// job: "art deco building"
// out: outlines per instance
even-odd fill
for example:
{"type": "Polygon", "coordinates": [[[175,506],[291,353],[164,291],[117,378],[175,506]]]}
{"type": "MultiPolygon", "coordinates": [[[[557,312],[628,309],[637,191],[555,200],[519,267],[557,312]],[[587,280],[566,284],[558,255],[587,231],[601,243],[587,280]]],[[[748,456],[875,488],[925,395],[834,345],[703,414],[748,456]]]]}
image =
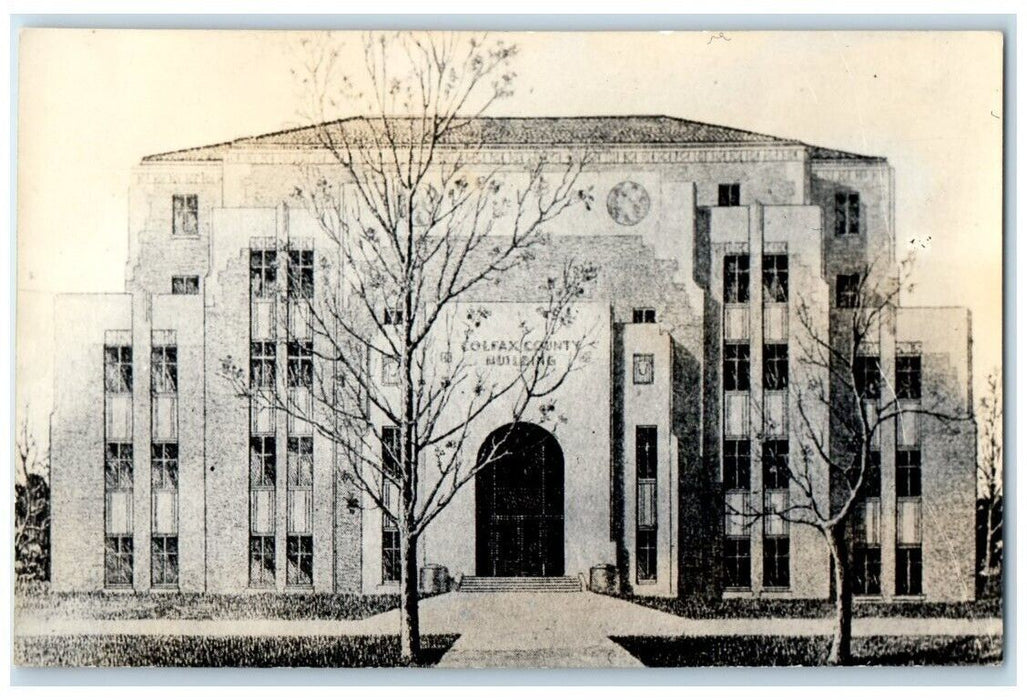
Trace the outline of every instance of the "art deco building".
{"type": "MultiPolygon", "coordinates": [[[[537,305],[539,281],[569,259],[594,263],[599,275],[576,306],[576,322],[592,332],[593,352],[553,398],[563,419],[556,431],[526,419],[519,429],[532,447],[512,459],[516,480],[493,468],[476,477],[426,530],[420,553],[424,563],[444,565],[454,578],[507,576],[586,577],[594,565],[615,565],[626,588],[636,594],[824,598],[831,594],[830,557],[816,530],[772,517],[753,521],[736,515],[755,503],[786,507],[804,496],[779,466],[805,458],[798,432],[799,327],[820,325],[826,339],[840,337],[854,287],[868,262],[895,262],[893,173],[885,159],[811,146],[798,141],[668,117],[478,119],[442,149],[472,151],[477,163],[516,172],[539,153],[587,147],[595,156],[579,180],[595,194],[595,206],[574,208],[552,223],[548,242],[532,260],[470,299],[494,312],[463,350],[494,371],[518,362],[520,348],[506,342],[519,316],[537,305]]],[[[221,374],[225,358],[234,358],[258,377],[289,377],[289,395],[299,403],[312,400],[304,378],[313,348],[301,301],[322,281],[315,269],[332,244],[293,197],[299,165],[328,162],[311,127],[145,157],[132,175],[129,218],[130,244],[125,293],[64,295],[56,306],[56,403],[52,417],[53,583],[56,590],[169,589],[191,592],[300,591],[378,592],[396,590],[396,530],[348,479],[338,447],[305,422],[249,404],[221,374]],[[283,300],[270,292],[286,271],[299,281],[283,300]]],[[[860,595],[959,601],[974,597],[974,426],[912,415],[885,425],[873,443],[880,481],[858,503],[853,537],[860,595]]],[[[886,312],[859,365],[869,401],[888,394],[911,407],[938,396],[952,414],[968,415],[971,407],[970,313],[964,308],[899,308],[886,312]]],[[[498,415],[480,420],[470,442],[477,450],[505,421],[498,415]]],[[[828,478],[811,485],[819,497],[830,498],[828,478]]],[[[830,431],[829,409],[812,418],[830,431]]]]}

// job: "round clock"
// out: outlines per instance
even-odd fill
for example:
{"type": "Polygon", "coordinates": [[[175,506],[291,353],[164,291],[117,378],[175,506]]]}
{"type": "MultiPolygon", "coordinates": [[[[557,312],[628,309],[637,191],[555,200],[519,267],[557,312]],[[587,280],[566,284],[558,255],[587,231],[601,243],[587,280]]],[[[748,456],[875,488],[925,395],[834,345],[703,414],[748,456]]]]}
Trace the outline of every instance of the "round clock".
{"type": "Polygon", "coordinates": [[[650,206],[650,199],[648,193],[642,185],[632,181],[623,181],[612,188],[607,198],[607,210],[612,219],[619,225],[632,226],[638,223],[648,214],[650,206]]]}

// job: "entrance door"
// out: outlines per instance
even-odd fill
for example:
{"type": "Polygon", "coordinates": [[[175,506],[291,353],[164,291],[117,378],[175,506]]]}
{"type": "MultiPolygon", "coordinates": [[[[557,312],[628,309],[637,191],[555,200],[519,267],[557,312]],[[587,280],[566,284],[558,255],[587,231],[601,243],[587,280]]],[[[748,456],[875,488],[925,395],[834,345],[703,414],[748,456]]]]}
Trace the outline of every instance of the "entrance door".
{"type": "Polygon", "coordinates": [[[479,576],[558,576],[564,573],[563,493],[564,480],[562,451],[555,437],[543,428],[529,423],[516,423],[499,428],[486,439],[479,452],[479,460],[495,454],[493,463],[478,473],[475,479],[476,501],[476,569],[479,576]]]}

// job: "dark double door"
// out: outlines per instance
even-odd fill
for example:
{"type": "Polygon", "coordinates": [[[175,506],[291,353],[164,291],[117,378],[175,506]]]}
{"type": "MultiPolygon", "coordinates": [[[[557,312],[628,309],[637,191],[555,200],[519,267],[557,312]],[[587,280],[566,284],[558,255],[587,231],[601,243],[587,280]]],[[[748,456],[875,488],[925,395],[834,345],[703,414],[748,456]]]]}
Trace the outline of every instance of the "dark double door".
{"type": "Polygon", "coordinates": [[[533,424],[519,423],[502,427],[490,435],[482,446],[480,455],[496,454],[498,458],[476,476],[476,568],[478,576],[559,576],[564,574],[564,475],[562,451],[554,436],[544,429],[533,424]]]}

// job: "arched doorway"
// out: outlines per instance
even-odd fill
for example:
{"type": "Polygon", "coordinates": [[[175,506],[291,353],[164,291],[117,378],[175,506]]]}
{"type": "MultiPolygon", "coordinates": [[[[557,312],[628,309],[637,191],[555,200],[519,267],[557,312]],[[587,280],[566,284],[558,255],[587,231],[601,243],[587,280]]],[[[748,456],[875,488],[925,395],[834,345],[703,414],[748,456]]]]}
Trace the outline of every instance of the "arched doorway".
{"type": "Polygon", "coordinates": [[[560,576],[564,574],[564,466],[562,450],[555,437],[543,428],[529,423],[513,423],[499,428],[488,436],[479,450],[479,459],[485,459],[493,450],[498,457],[493,463],[479,472],[475,478],[476,504],[476,570],[478,576],[560,576]]]}

